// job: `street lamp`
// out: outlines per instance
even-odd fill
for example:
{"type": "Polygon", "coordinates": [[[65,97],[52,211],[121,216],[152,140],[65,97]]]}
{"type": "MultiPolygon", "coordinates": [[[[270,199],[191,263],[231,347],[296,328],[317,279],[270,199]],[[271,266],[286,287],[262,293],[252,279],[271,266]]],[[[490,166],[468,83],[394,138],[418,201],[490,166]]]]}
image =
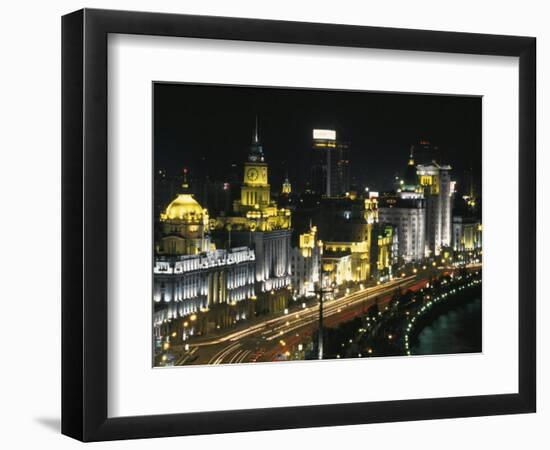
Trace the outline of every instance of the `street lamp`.
{"type": "Polygon", "coordinates": [[[332,292],[332,289],[323,289],[323,271],[321,266],[319,282],[319,287],[314,291],[317,295],[319,299],[319,317],[318,346],[318,359],[323,360],[323,304],[324,294],[332,292]]]}

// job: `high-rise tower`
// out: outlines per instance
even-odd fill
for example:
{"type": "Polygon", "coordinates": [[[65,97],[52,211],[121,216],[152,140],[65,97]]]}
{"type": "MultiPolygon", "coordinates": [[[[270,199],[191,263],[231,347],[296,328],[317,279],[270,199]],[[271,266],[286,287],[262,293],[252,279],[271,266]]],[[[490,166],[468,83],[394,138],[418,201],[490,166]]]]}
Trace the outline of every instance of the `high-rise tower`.
{"type": "Polygon", "coordinates": [[[350,150],[349,143],[336,140],[336,130],[313,129],[313,141],[312,148],[314,152],[314,156],[311,166],[311,184],[313,191],[320,195],[327,197],[337,197],[344,196],[350,189],[350,160],[349,156],[350,150]]]}

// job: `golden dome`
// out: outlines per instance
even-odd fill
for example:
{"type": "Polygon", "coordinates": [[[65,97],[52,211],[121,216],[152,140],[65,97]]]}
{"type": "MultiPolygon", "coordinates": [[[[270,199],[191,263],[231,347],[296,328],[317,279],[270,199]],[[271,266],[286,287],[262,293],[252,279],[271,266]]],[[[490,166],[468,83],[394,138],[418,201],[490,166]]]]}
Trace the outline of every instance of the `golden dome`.
{"type": "Polygon", "coordinates": [[[167,207],[165,211],[161,216],[161,220],[178,219],[201,219],[206,212],[201,206],[193,197],[191,194],[179,194],[167,207]]]}

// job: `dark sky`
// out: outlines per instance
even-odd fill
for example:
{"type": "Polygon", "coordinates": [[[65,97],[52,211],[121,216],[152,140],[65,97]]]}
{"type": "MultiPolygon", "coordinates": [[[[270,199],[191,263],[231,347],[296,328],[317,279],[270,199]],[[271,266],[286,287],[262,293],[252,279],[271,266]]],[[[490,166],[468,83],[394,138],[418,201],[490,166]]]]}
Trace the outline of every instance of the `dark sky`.
{"type": "Polygon", "coordinates": [[[156,168],[165,168],[170,173],[176,173],[186,166],[191,168],[202,159],[206,159],[212,177],[222,181],[232,163],[242,164],[246,157],[253,132],[255,116],[258,115],[260,136],[266,159],[270,167],[270,184],[279,187],[285,172],[289,172],[290,180],[297,188],[306,179],[307,152],[311,152],[312,128],[335,128],[339,140],[351,142],[352,179],[360,186],[368,185],[373,190],[392,189],[392,177],[406,166],[410,146],[423,137],[441,148],[442,162],[453,166],[453,177],[461,184],[465,171],[473,168],[475,184],[480,185],[481,163],[481,98],[474,97],[381,93],[354,91],[261,88],[157,83],[154,87],[154,155],[156,168]]]}

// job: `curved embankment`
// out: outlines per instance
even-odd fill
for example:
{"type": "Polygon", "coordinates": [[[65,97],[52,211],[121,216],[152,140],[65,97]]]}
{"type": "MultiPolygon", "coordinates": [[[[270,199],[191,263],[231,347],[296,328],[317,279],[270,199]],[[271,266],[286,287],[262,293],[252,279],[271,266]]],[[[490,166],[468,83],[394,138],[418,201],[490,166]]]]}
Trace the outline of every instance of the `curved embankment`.
{"type": "Polygon", "coordinates": [[[477,298],[481,298],[481,279],[476,278],[470,280],[466,283],[462,285],[453,287],[443,292],[438,293],[434,298],[427,302],[412,315],[405,323],[405,327],[403,335],[403,345],[404,353],[408,355],[414,354],[411,350],[419,335],[423,329],[431,324],[437,319],[443,315],[448,313],[460,306],[477,298]]]}

